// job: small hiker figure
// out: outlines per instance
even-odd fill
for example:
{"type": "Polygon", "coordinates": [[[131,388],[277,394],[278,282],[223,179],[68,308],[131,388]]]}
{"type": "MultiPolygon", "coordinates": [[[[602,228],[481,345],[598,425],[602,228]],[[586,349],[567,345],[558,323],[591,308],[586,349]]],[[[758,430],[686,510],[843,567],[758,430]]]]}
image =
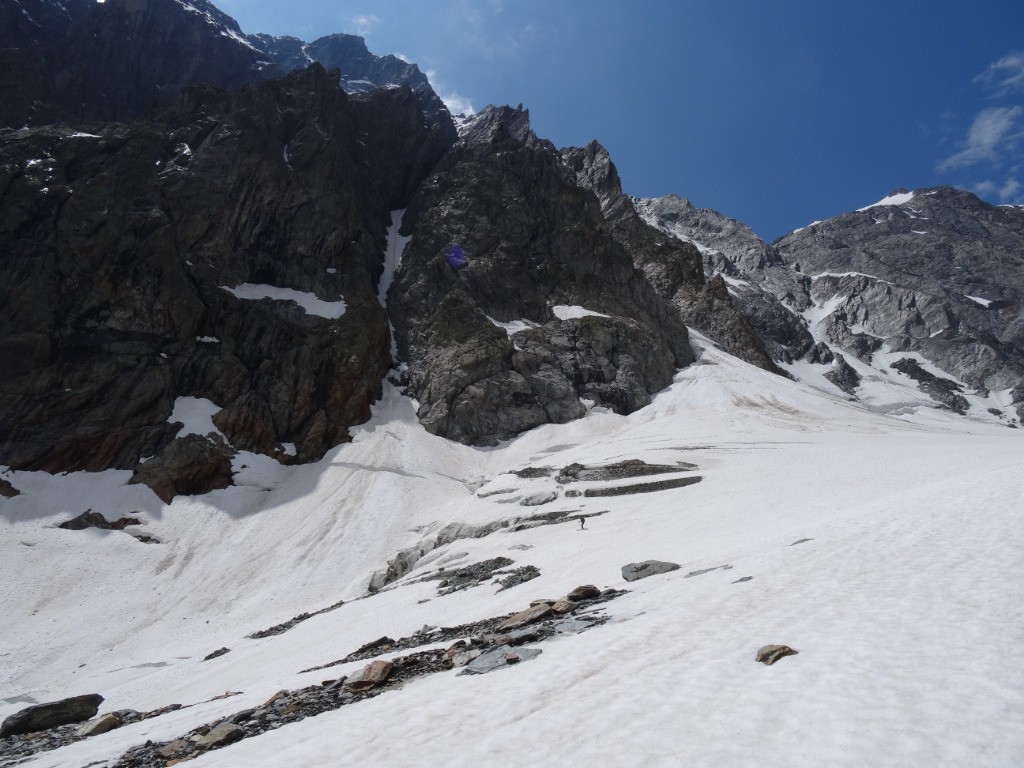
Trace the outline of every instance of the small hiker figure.
{"type": "Polygon", "coordinates": [[[586,517],[581,515],[579,519],[580,521],[580,529],[583,530],[586,517]]]}

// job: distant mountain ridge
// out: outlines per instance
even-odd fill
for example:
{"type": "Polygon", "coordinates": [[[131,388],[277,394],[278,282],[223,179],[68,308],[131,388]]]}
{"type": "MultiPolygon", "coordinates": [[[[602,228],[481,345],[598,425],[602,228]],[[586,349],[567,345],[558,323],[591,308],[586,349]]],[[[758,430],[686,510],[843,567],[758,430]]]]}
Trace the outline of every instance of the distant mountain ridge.
{"type": "Polygon", "coordinates": [[[343,34],[328,35],[308,44],[296,38],[256,34],[245,36],[235,20],[205,0],[7,0],[0,9],[0,127],[16,128],[60,122],[96,122],[132,119],[151,109],[171,105],[182,88],[193,85],[211,85],[229,89],[303,69],[315,61],[343,72],[341,87],[348,92],[360,92],[390,85],[410,87],[423,102],[431,120],[449,119],[443,104],[416,65],[391,56],[377,56],[369,52],[362,37],[343,34]]]}
{"type": "MultiPolygon", "coordinates": [[[[787,364],[802,359],[815,365],[830,362],[830,351],[869,365],[879,352],[883,375],[893,377],[889,357],[903,353],[935,365],[948,379],[965,385],[992,402],[975,404],[975,416],[1012,420],[1024,416],[1024,319],[1020,306],[1024,293],[1024,210],[1018,207],[989,205],[971,193],[949,187],[898,191],[875,204],[797,230],[767,245],[744,225],[676,197],[634,201],[646,219],[663,230],[702,248],[707,272],[722,274],[735,297],[767,340],[776,358],[787,364]],[[786,308],[789,317],[780,314],[773,301],[786,308]]],[[[903,406],[897,403],[879,403],[884,408],[903,406]]],[[[846,358],[832,364],[848,368],[846,358]]],[[[845,387],[853,395],[859,384],[845,387]]]]}

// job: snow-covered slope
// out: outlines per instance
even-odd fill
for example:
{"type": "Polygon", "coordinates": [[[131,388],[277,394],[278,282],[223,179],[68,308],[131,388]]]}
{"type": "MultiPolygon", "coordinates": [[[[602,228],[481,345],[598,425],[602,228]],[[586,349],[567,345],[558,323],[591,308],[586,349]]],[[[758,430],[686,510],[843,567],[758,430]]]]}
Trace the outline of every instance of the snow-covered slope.
{"type": "Polygon", "coordinates": [[[469,448],[429,435],[416,422],[413,404],[390,387],[367,426],[317,464],[290,468],[251,454],[236,460],[239,486],[162,506],[145,486],[126,486],[127,472],[4,475],[22,494],[0,502],[0,611],[5,618],[0,657],[0,719],[30,703],[96,691],[107,697],[100,712],[201,703],[34,756],[28,766],[108,765],[134,744],[166,741],[290,690],[356,671],[365,661],[302,674],[384,635],[399,639],[428,626],[453,626],[523,609],[535,598],[556,598],[581,583],[630,590],[604,607],[608,623],[538,644],[544,653],[527,663],[476,678],[445,671],[203,755],[195,766],[432,765],[1018,765],[1024,753],[1024,558],[1021,554],[1024,434],[939,413],[928,427],[896,421],[746,365],[702,342],[701,358],[647,407],[625,418],[597,409],[576,423],[540,427],[494,449],[469,448]],[[507,474],[521,468],[608,464],[628,459],[666,465],[689,461],[703,481],[686,487],[625,495],[568,497],[566,490],[616,485],[507,474]],[[539,569],[540,577],[501,592],[489,582],[441,596],[435,582],[413,583],[418,576],[502,556],[539,569]],[[519,516],[568,510],[588,516],[584,531],[572,522],[456,540],[431,551],[434,536],[451,522],[478,527],[519,516]],[[160,544],[145,545],[122,532],[55,528],[89,507],[111,519],[134,512],[160,544]],[[400,550],[425,552],[411,573],[369,597],[365,587],[400,550]],[[623,564],[655,558],[681,564],[678,571],[627,584],[619,573],[623,564]],[[245,635],[342,600],[348,602],[275,636],[249,640],[245,635]],[[758,647],[784,643],[800,651],[769,668],[754,662],[758,647]],[[558,498],[536,509],[516,502],[553,492],[558,498]],[[222,645],[232,652],[204,663],[201,658],[222,645]]]}

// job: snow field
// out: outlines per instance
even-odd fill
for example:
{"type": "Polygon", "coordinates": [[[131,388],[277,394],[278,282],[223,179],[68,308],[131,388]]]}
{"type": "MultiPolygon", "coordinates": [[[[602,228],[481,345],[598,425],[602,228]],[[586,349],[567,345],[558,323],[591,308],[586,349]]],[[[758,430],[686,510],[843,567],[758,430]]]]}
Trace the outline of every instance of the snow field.
{"type": "Polygon", "coordinates": [[[31,766],[81,765],[115,756],[148,738],[163,740],[267,699],[275,692],[353,673],[362,661],[301,675],[298,670],[340,658],[372,638],[409,636],[425,624],[450,626],[524,608],[532,598],[556,598],[584,582],[632,590],[604,607],[613,621],[584,633],[546,641],[540,658],[473,679],[447,672],[416,680],[374,699],[302,721],[201,757],[199,766],[534,765],[1018,765],[1024,752],[1023,438],[1017,431],[963,420],[931,426],[900,422],[753,368],[707,346],[699,363],[682,371],[649,407],[625,418],[597,409],[573,424],[544,426],[493,449],[471,449],[427,435],[415,421],[411,404],[390,387],[354,440],[312,466],[282,467],[266,457],[243,456],[242,486],[163,506],[145,487],[124,485],[129,473],[10,474],[23,496],[0,502],[0,609],[11,620],[0,647],[0,718],[23,707],[26,694],[39,701],[97,690],[108,698],[100,711],[202,701],[229,690],[244,693],[150,720],[35,757],[31,766]],[[456,566],[500,555],[540,568],[541,577],[500,593],[490,583],[438,598],[435,583],[408,583],[439,564],[438,558],[376,595],[348,603],[275,637],[249,641],[244,635],[363,592],[369,577],[393,555],[454,520],[474,524],[557,509],[579,509],[589,516],[583,532],[571,523],[455,541],[431,554],[456,566]],[[532,509],[473,494],[476,481],[526,494],[556,486],[552,478],[527,480],[503,473],[526,466],[609,463],[633,457],[656,463],[693,462],[703,482],[675,490],[616,497],[566,498],[532,509]],[[89,507],[112,517],[139,509],[160,545],[144,545],[121,533],[47,528],[89,507]],[[623,563],[652,558],[678,562],[681,570],[626,585],[618,572],[623,563]],[[758,646],[785,643],[801,652],[767,668],[753,661],[758,646]],[[223,644],[233,652],[206,663],[198,660],[223,644]],[[733,566],[688,578],[691,570],[733,566]]]}

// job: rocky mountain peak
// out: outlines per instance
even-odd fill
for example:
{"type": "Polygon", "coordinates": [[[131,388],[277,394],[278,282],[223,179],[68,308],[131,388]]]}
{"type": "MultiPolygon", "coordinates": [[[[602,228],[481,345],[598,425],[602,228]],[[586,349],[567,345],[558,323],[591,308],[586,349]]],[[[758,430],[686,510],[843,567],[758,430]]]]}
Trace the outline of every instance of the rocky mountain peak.
{"type": "Polygon", "coordinates": [[[602,209],[606,209],[622,196],[622,188],[620,178],[607,150],[595,140],[583,148],[567,148],[562,151],[563,162],[576,174],[577,181],[582,187],[592,190],[601,202],[602,209]]]}
{"type": "Polygon", "coordinates": [[[463,146],[492,144],[510,140],[523,146],[544,151],[553,154],[557,153],[551,141],[539,138],[533,131],[530,122],[529,111],[520,104],[516,107],[489,105],[479,112],[467,118],[460,133],[459,145],[463,146]]]}
{"type": "Polygon", "coordinates": [[[0,106],[0,126],[17,127],[63,121],[80,122],[118,120],[134,117],[150,109],[171,104],[181,88],[198,83],[231,88],[282,73],[242,35],[235,21],[204,0],[110,0],[91,4],[69,20],[58,39],[36,49],[21,45],[0,51],[0,86],[6,95],[0,106]]]}
{"type": "Polygon", "coordinates": [[[770,264],[778,262],[778,256],[763,240],[746,225],[737,220],[710,209],[696,207],[687,199],[673,194],[658,198],[634,198],[634,205],[645,220],[668,234],[696,245],[704,257],[706,271],[709,275],[721,271],[732,273],[735,267],[746,271],[762,269],[770,264]]]}
{"type": "Polygon", "coordinates": [[[429,120],[438,124],[451,124],[446,130],[454,140],[454,126],[444,104],[434,91],[424,73],[414,64],[392,55],[379,56],[369,51],[362,36],[347,34],[332,34],[308,43],[294,37],[278,37],[262,34],[249,35],[248,40],[281,70],[286,71],[305,67],[315,61],[329,69],[336,68],[340,73],[340,85],[348,93],[361,93],[384,87],[408,87],[417,95],[429,120]]]}

